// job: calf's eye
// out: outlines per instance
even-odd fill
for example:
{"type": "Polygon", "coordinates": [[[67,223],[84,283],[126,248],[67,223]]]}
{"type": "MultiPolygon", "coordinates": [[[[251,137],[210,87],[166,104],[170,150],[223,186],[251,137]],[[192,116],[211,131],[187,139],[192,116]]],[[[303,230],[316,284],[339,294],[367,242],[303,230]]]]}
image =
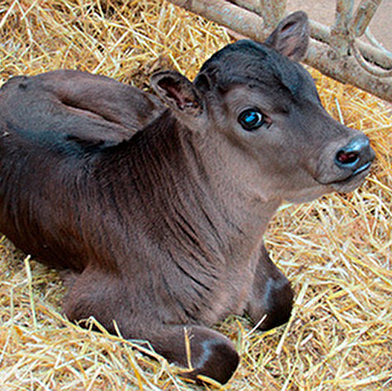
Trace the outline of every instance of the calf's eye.
{"type": "Polygon", "coordinates": [[[240,113],[238,117],[238,121],[245,131],[253,131],[257,129],[266,123],[266,118],[263,113],[256,109],[247,109],[240,113]]]}

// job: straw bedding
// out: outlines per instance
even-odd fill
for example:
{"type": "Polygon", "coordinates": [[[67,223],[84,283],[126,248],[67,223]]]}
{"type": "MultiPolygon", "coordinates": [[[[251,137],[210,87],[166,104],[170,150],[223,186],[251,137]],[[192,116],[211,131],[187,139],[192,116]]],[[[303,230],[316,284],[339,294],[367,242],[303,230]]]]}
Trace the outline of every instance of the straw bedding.
{"type": "MultiPolygon", "coordinates": [[[[233,317],[216,327],[234,341],[241,355],[241,365],[226,390],[392,390],[392,284],[391,257],[392,143],[391,114],[386,104],[371,96],[348,86],[343,86],[313,71],[326,110],[347,125],[358,128],[370,137],[378,156],[372,175],[360,189],[348,195],[329,195],[306,205],[284,205],[269,226],[266,241],[274,260],[290,279],[296,292],[295,308],[289,324],[265,333],[253,331],[246,319],[233,317]]],[[[25,0],[4,0],[0,5],[0,84],[11,76],[23,74],[31,75],[60,68],[79,69],[106,75],[145,88],[150,74],[160,69],[174,68],[193,78],[202,62],[231,39],[226,30],[164,2],[151,1],[25,0]]],[[[180,390],[197,389],[175,377],[176,368],[160,358],[153,360],[142,355],[134,345],[115,336],[84,330],[68,322],[61,314],[61,299],[65,291],[56,272],[49,270],[18,250],[4,236],[0,242],[0,390],[180,390]]]]}

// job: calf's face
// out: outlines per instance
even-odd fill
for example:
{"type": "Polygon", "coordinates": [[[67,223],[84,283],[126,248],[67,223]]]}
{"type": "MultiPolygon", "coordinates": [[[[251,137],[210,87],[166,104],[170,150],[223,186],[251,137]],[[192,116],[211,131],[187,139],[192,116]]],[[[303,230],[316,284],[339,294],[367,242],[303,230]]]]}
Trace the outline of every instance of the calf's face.
{"type": "Polygon", "coordinates": [[[334,190],[345,192],[355,189],[363,180],[368,173],[374,156],[367,137],[358,131],[344,126],[328,115],[322,106],[312,78],[304,68],[268,48],[250,42],[239,42],[231,60],[229,53],[227,60],[229,65],[236,60],[244,65],[240,67],[242,80],[236,80],[239,73],[225,72],[222,78],[227,79],[220,82],[221,88],[209,97],[216,102],[208,105],[215,126],[211,132],[220,133],[220,147],[225,146],[225,153],[236,159],[236,164],[242,174],[252,169],[252,176],[259,179],[253,184],[255,192],[258,184],[260,194],[266,199],[278,197],[293,202],[307,201],[334,190]]]}
{"type": "Polygon", "coordinates": [[[244,186],[251,192],[265,200],[279,199],[294,202],[308,201],[331,191],[349,192],[360,185],[369,172],[374,155],[367,137],[358,131],[344,126],[332,118],[322,106],[312,77],[298,62],[306,52],[309,36],[307,18],[300,11],[285,19],[263,45],[247,40],[239,41],[222,49],[210,58],[203,66],[193,84],[180,75],[168,72],[154,76],[153,84],[158,92],[175,111],[179,120],[188,127],[202,134],[206,142],[214,146],[224,166],[233,176],[245,178],[244,186]]]}

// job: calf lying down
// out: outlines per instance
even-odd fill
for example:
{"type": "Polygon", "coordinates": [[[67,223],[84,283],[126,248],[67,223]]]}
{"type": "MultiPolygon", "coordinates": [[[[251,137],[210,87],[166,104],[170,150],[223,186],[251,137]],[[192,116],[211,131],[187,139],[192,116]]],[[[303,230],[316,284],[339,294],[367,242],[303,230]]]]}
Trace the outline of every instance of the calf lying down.
{"type": "Polygon", "coordinates": [[[337,122],[328,115],[321,104],[311,76],[298,62],[306,52],[309,36],[308,22],[305,13],[297,12],[283,20],[264,44],[244,40],[224,47],[206,62],[193,82],[172,70],[152,76],[152,86],[164,104],[154,96],[104,77],[73,71],[59,71],[31,77],[14,77],[0,89],[0,229],[18,247],[46,264],[67,272],[69,287],[64,304],[64,312],[72,321],[82,321],[93,316],[112,333],[116,333],[115,323],[124,338],[148,340],[155,351],[184,368],[183,376],[201,383],[198,375],[208,376],[222,383],[229,381],[238,364],[239,357],[231,341],[209,327],[232,314],[247,314],[260,330],[266,330],[286,322],[292,309],[293,293],[288,280],[271,261],[263,243],[263,236],[268,222],[283,201],[296,202],[308,201],[332,191],[348,192],[359,186],[369,172],[374,153],[364,135],[337,122]]]}

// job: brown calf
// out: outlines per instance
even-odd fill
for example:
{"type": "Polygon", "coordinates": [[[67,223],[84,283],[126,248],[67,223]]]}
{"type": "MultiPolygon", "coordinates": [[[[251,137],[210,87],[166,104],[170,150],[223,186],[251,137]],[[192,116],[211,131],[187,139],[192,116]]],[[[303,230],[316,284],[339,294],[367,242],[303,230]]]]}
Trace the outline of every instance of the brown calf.
{"type": "Polygon", "coordinates": [[[299,63],[307,48],[309,34],[306,14],[299,12],[284,19],[264,44],[244,40],[225,47],[206,62],[193,83],[177,72],[162,72],[152,77],[152,86],[169,108],[164,110],[154,97],[106,78],[66,70],[28,78],[14,78],[0,90],[0,229],[20,248],[47,264],[68,271],[70,286],[65,302],[65,311],[70,320],[79,321],[93,316],[111,332],[116,333],[114,321],[124,338],[148,340],[156,351],[181,366],[188,367],[186,335],[189,339],[191,367],[183,375],[198,382],[198,375],[208,376],[222,383],[228,381],[239,363],[238,355],[232,343],[224,336],[208,328],[231,314],[248,314],[255,324],[266,315],[259,328],[265,330],[288,321],[292,307],[293,293],[288,281],[271,261],[263,244],[263,235],[268,222],[283,201],[302,202],[332,191],[351,191],[361,184],[368,172],[374,155],[366,136],[337,122],[323,110],[311,76],[299,63]]]}

